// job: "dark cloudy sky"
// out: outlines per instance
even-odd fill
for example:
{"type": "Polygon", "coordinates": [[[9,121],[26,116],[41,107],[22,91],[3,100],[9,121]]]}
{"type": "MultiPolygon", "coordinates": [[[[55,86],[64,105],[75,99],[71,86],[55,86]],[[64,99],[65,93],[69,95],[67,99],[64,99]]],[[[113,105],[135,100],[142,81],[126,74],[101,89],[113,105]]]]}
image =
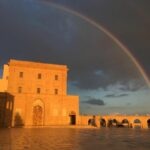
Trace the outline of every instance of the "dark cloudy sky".
{"type": "Polygon", "coordinates": [[[84,0],[32,0],[0,0],[0,65],[2,71],[2,65],[7,62],[10,58],[43,62],[61,64],[67,64],[70,69],[68,80],[68,93],[80,95],[80,113],[88,114],[129,113],[139,113],[144,114],[149,113],[150,98],[149,89],[143,77],[133,62],[122,49],[108,36],[89,22],[76,14],[76,12],[81,15],[90,19],[106,29],[121,42],[125,45],[143,68],[150,78],[150,75],[150,8],[149,10],[150,1],[146,0],[84,0]]]}

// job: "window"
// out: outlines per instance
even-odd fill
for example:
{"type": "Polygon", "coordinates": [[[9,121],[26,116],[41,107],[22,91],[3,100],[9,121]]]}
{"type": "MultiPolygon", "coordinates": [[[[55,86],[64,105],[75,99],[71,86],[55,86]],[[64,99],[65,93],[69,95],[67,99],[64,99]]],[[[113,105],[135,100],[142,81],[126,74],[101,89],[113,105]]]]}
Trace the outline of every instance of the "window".
{"type": "Polygon", "coordinates": [[[38,74],[38,79],[41,79],[42,77],[41,73],[38,74]]]}
{"type": "Polygon", "coordinates": [[[23,72],[20,72],[19,75],[20,78],[23,78],[23,72]]]}
{"type": "Polygon", "coordinates": [[[22,93],[22,87],[18,87],[18,93],[22,93]]]}
{"type": "Polygon", "coordinates": [[[55,75],[55,80],[58,80],[58,75],[55,75]]]}
{"type": "Polygon", "coordinates": [[[55,89],[54,92],[56,96],[58,93],[58,89],[55,89]]]}
{"type": "Polygon", "coordinates": [[[37,92],[38,94],[41,93],[41,89],[39,88],[37,88],[37,92]]]}

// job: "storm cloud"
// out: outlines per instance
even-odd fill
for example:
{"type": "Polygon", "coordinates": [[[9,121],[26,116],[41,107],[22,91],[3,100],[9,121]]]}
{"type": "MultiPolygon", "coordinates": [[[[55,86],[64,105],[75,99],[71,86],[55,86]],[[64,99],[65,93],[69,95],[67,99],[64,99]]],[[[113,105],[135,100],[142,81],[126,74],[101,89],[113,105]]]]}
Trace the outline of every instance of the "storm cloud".
{"type": "Polygon", "coordinates": [[[105,95],[105,97],[110,98],[118,98],[116,97],[120,98],[118,97],[124,97],[129,95],[125,93],[122,94],[117,95],[115,94],[111,94],[105,95]]]}
{"type": "Polygon", "coordinates": [[[104,101],[100,99],[92,98],[89,99],[89,100],[82,102],[85,103],[93,105],[97,105],[101,106],[105,105],[104,101]]]}
{"type": "MultiPolygon", "coordinates": [[[[133,63],[118,45],[108,37],[101,31],[97,29],[89,23],[82,19],[60,9],[54,7],[48,3],[48,1],[34,1],[25,0],[27,1],[17,0],[12,1],[6,0],[1,0],[0,3],[1,8],[0,11],[1,16],[0,33],[0,45],[1,57],[0,64],[6,63],[11,58],[44,62],[60,64],[67,64],[70,70],[69,73],[69,83],[77,83],[74,85],[80,89],[93,90],[102,88],[105,89],[111,85],[120,84],[124,85],[124,89],[133,91],[135,88],[129,89],[129,83],[134,83],[133,85],[138,89],[145,86],[145,82],[141,75],[133,63]]],[[[55,3],[61,4],[65,5],[71,9],[74,9],[80,12],[82,10],[77,10],[84,7],[90,9],[94,8],[95,11],[90,11],[91,18],[93,15],[97,18],[92,18],[97,21],[101,20],[101,15],[96,15],[95,13],[100,10],[95,6],[103,6],[95,4],[102,3],[95,0],[92,8],[90,1],[85,2],[89,5],[83,5],[83,2],[76,1],[76,3],[68,1],[60,1],[56,0],[55,3]]],[[[110,12],[108,11],[105,15],[107,19],[102,21],[109,24],[111,20],[111,28],[114,27],[114,31],[116,31],[116,27],[112,19],[116,20],[118,18],[115,17],[108,21],[108,16],[110,12]]],[[[112,9],[121,5],[119,1],[117,5],[113,5],[112,9]]],[[[127,31],[127,28],[119,30],[123,33],[127,31]]],[[[86,13],[89,15],[83,8],[82,13],[86,15],[86,13]]],[[[120,21],[124,21],[118,16],[120,21]]],[[[111,0],[109,4],[112,4],[111,0]]],[[[117,14],[116,10],[114,13],[117,14]]]]}
{"type": "MultiPolygon", "coordinates": [[[[99,108],[94,106],[102,106],[101,111],[122,111],[121,105],[125,104],[131,101],[137,104],[132,110],[125,106],[124,111],[128,111],[130,112],[139,109],[137,106],[142,98],[145,102],[145,104],[149,103],[148,93],[145,94],[143,89],[147,87],[147,85],[141,74],[133,62],[121,48],[109,37],[90,23],[75,15],[52,5],[50,2],[61,5],[77,12],[85,16],[90,18],[94,21],[107,29],[125,45],[139,62],[150,76],[150,70],[149,66],[150,62],[150,45],[149,41],[150,37],[150,32],[149,28],[150,24],[150,8],[149,10],[150,1],[144,1],[138,0],[134,1],[128,0],[111,0],[107,1],[101,0],[77,0],[73,1],[67,0],[14,0],[0,0],[0,71],[3,64],[8,62],[10,58],[16,59],[58,64],[66,64],[69,69],[68,75],[69,83],[69,90],[76,90],[77,95],[81,95],[81,100],[86,102],[82,105],[84,109],[84,104],[91,104],[89,106],[93,112],[100,112],[99,108]],[[106,106],[103,100],[102,100],[97,97],[109,98],[106,106]],[[84,96],[90,96],[86,100],[84,96]],[[118,94],[108,94],[116,92],[118,94]]],[[[140,111],[143,109],[140,105],[140,111]]]]}
{"type": "MultiPolygon", "coordinates": [[[[150,36],[150,32],[149,28],[150,24],[150,11],[149,7],[150,5],[150,1],[146,1],[138,0],[134,1],[128,0],[111,0],[107,1],[99,0],[92,0],[94,1],[88,0],[78,0],[74,1],[66,0],[55,0],[55,2],[64,5],[77,11],[91,18],[102,25],[111,32],[115,34],[130,50],[133,54],[140,62],[144,68],[145,68],[150,77],[150,73],[149,64],[150,53],[149,48],[150,50],[150,41],[149,43],[150,36]]],[[[50,1],[52,0],[47,0],[50,1]]]]}

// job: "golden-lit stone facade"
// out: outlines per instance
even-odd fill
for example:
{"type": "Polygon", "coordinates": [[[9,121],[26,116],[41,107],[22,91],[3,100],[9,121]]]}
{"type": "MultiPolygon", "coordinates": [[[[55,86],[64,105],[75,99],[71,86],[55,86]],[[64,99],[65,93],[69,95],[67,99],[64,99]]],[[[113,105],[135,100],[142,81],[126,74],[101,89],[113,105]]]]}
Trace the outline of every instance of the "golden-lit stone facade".
{"type": "Polygon", "coordinates": [[[68,69],[66,65],[59,65],[40,63],[26,61],[10,60],[8,65],[4,65],[3,77],[0,81],[0,92],[12,96],[1,96],[0,99],[1,101],[5,99],[6,105],[6,111],[12,112],[12,117],[11,126],[31,126],[35,125],[39,126],[40,125],[44,126],[53,125],[63,125],[76,124],[79,113],[79,107],[78,96],[73,96],[67,95],[67,75],[68,69]]]}

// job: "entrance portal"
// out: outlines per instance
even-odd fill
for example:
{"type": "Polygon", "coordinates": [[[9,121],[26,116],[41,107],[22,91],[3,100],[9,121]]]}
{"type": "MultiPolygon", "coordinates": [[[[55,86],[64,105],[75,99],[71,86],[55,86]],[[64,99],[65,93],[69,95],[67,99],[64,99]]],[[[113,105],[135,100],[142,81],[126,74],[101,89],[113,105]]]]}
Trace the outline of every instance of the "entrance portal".
{"type": "Polygon", "coordinates": [[[129,127],[129,121],[126,119],[124,119],[123,121],[122,119],[122,123],[123,127],[129,127]]]}
{"type": "Polygon", "coordinates": [[[102,127],[106,127],[106,123],[105,119],[102,118],[100,121],[100,126],[102,127]]]}
{"type": "Polygon", "coordinates": [[[135,119],[133,123],[134,126],[132,127],[137,128],[141,128],[141,121],[139,119],[135,119]]]}
{"type": "Polygon", "coordinates": [[[148,128],[150,128],[150,119],[148,120],[147,121],[148,128]]]}
{"type": "Polygon", "coordinates": [[[41,106],[39,105],[37,105],[33,107],[33,125],[38,126],[43,125],[43,110],[41,106]]]}
{"type": "Polygon", "coordinates": [[[70,123],[71,125],[75,125],[76,123],[76,115],[70,115],[70,123]]]}
{"type": "Polygon", "coordinates": [[[73,111],[72,110],[69,114],[70,120],[70,125],[75,125],[76,123],[76,113],[73,111]]]}

